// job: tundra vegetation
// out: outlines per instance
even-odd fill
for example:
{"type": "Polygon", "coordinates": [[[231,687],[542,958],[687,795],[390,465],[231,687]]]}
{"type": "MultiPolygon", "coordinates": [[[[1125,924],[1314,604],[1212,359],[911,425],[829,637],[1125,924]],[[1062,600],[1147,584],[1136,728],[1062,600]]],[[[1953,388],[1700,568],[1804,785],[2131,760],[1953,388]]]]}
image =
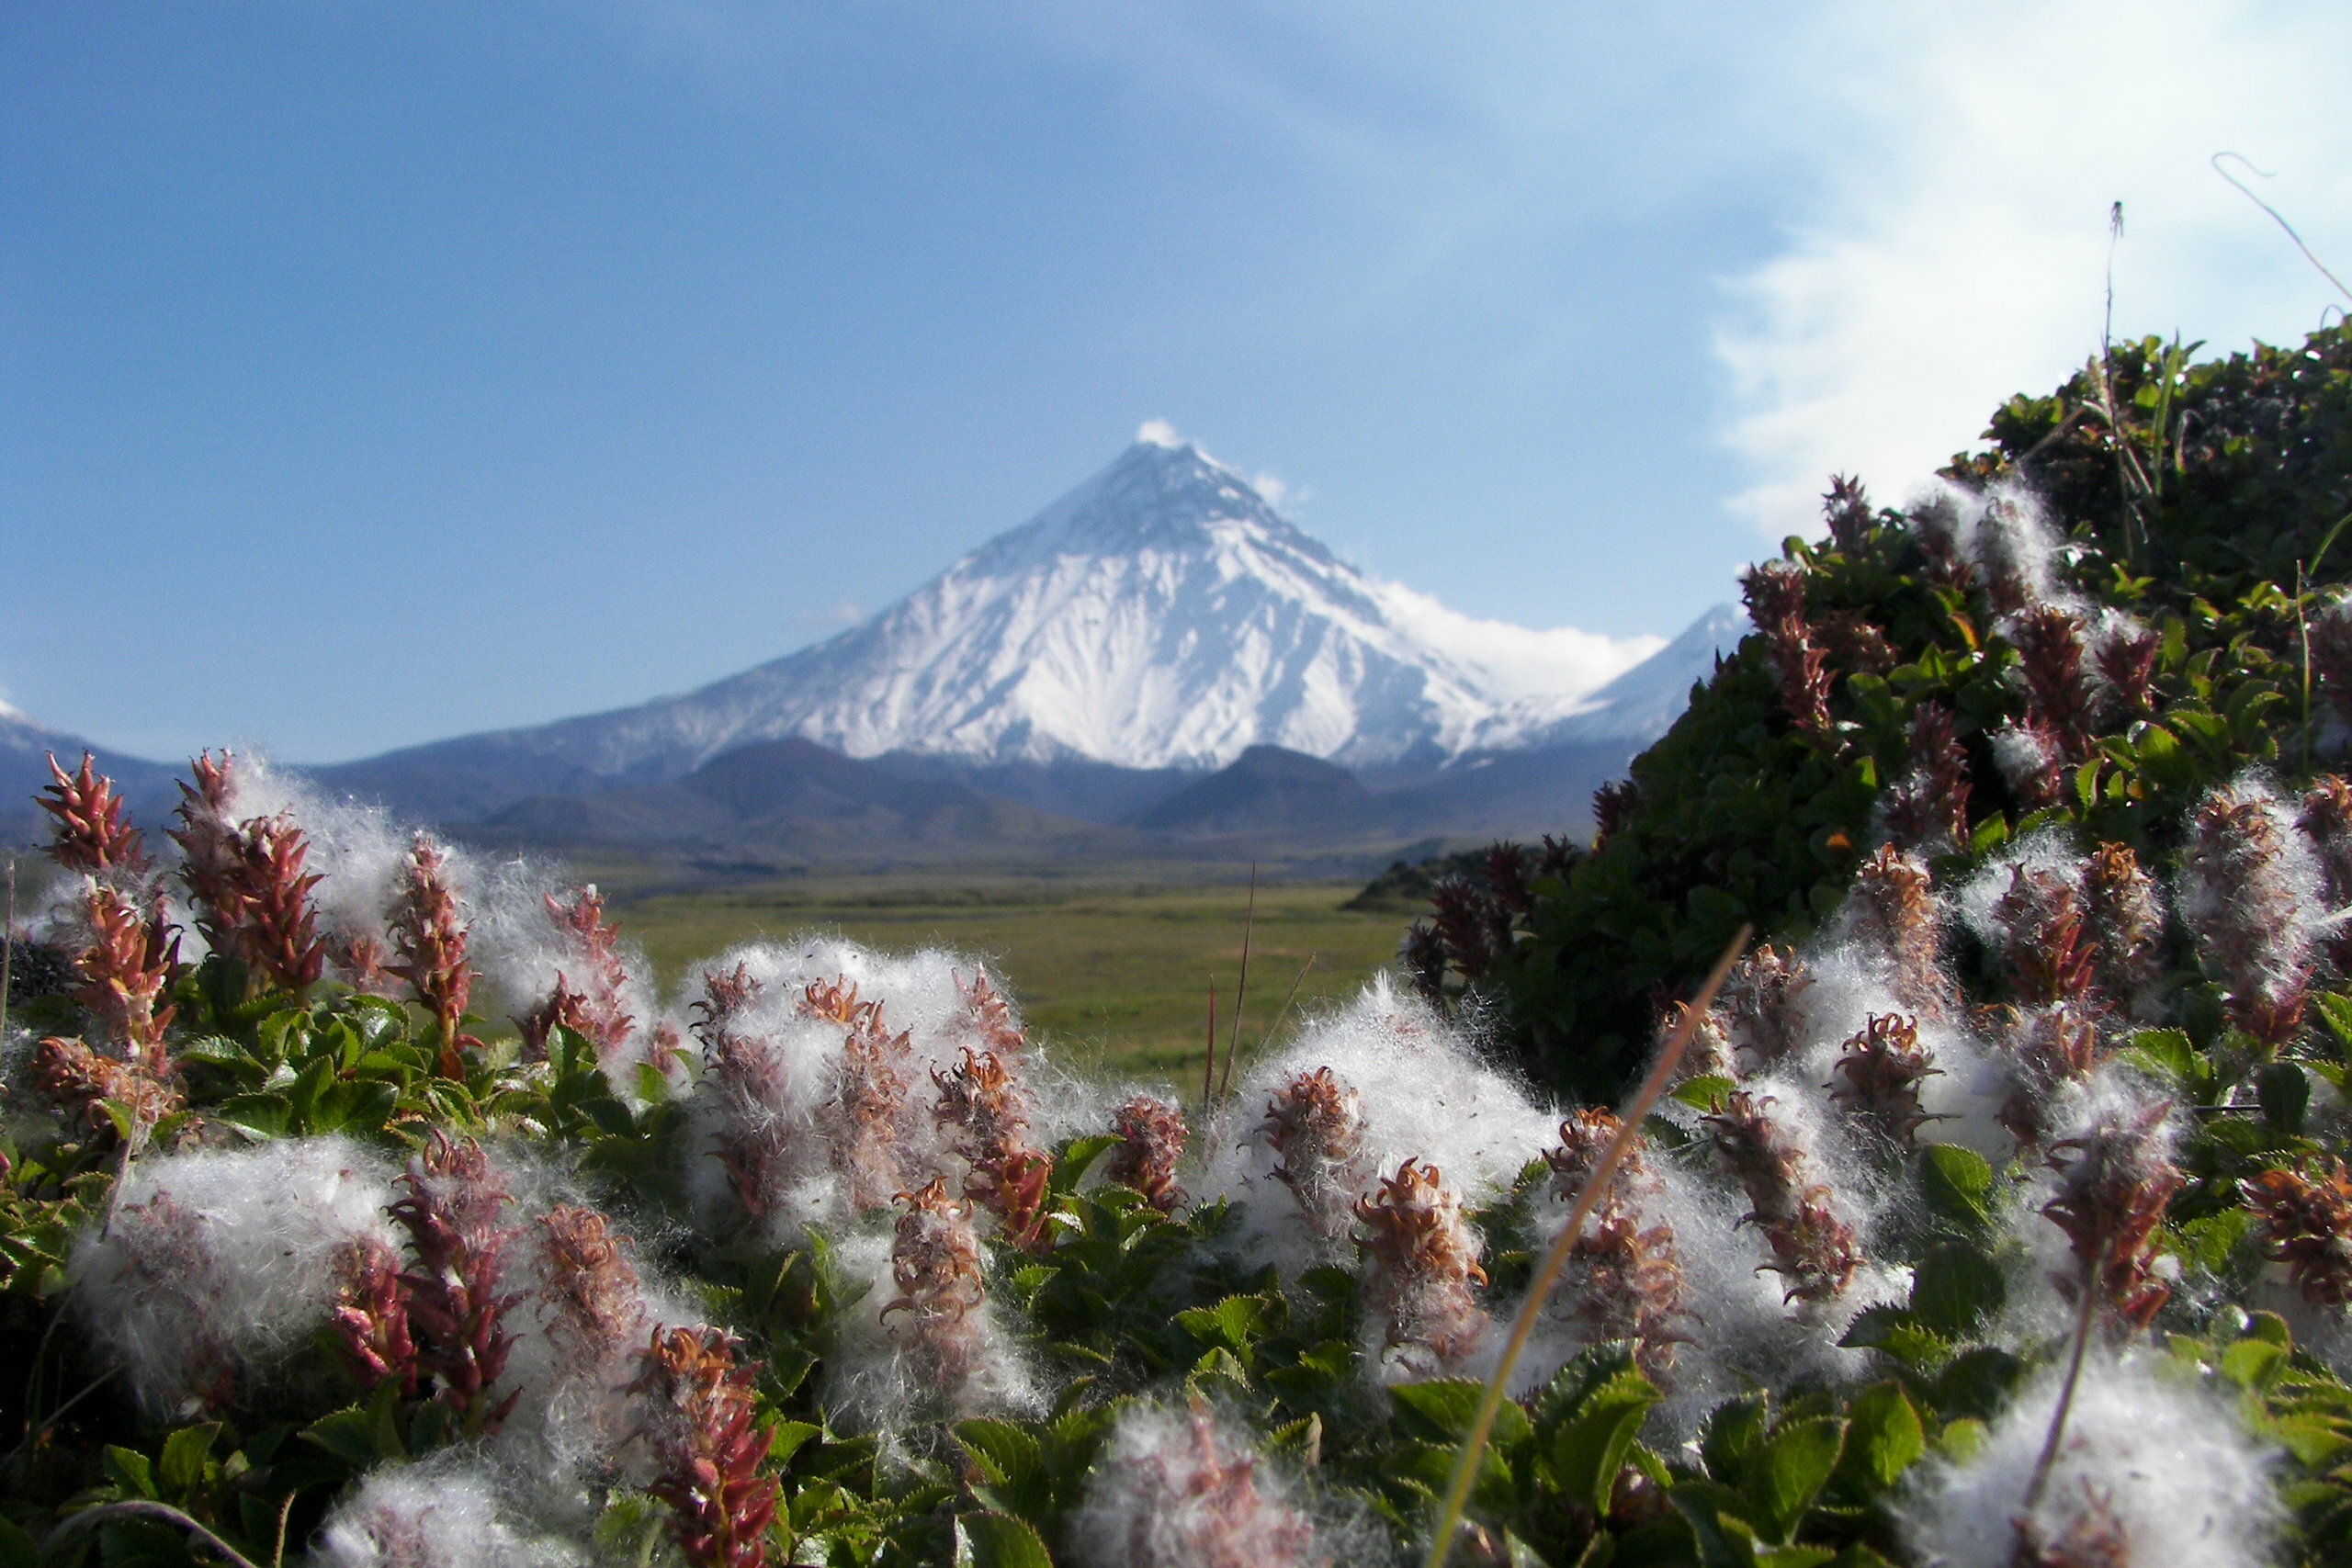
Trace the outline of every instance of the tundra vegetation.
{"type": "Polygon", "coordinates": [[[0,1563],[891,1563],[1216,1565],[1453,1561],[1498,1564],[2005,1564],[2018,1568],[2343,1562],[2352,1548],[2352,1180],[2341,1157],[2352,1015],[2352,613],[2325,576],[2352,483],[2343,332],[2218,363],[2137,344],[1996,420],[1994,448],[1899,512],[1835,482],[1824,543],[1795,542],[1746,581],[1758,628],[1601,808],[1593,844],[1493,849],[1406,942],[1400,971],[1237,1066],[1229,1034],[1181,1086],[1071,1075],[1034,1043],[1001,978],[948,952],[885,953],[824,935],[726,951],[664,998],[591,888],[551,885],[300,791],[242,759],[198,758],[173,824],[141,829],[86,766],[46,792],[61,878],[34,914],[8,1018],[6,1183],[0,1190],[0,1563]],[[1623,1097],[1666,1036],[1670,1090],[1629,1125],[1623,1097]],[[1492,1409],[1456,1521],[1433,1539],[1481,1407],[1492,1409]],[[1712,991],[1697,978],[1744,924],[1761,933],[1712,991]],[[521,1010],[487,1026],[484,976],[521,1010]]]}

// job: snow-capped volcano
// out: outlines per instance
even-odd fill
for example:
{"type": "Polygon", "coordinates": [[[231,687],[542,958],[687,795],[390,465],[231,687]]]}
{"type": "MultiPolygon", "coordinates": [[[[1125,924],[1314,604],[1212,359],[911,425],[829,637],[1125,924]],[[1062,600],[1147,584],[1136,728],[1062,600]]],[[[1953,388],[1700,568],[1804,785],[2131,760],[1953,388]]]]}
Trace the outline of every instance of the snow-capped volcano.
{"type": "Polygon", "coordinates": [[[1150,429],[1104,470],[1026,524],[991,540],[872,619],[818,645],[690,694],[620,711],[422,749],[481,748],[511,765],[527,761],[579,781],[678,777],[716,755],[750,743],[799,737],[858,758],[912,751],[980,763],[1084,760],[1136,768],[1223,766],[1253,744],[1271,744],[1352,765],[1451,757],[1474,745],[1509,744],[1510,731],[1555,719],[1660,646],[1656,637],[1616,641],[1576,631],[1537,632],[1464,617],[1417,592],[1366,577],[1278,513],[1250,482],[1193,447],[1150,429]]]}

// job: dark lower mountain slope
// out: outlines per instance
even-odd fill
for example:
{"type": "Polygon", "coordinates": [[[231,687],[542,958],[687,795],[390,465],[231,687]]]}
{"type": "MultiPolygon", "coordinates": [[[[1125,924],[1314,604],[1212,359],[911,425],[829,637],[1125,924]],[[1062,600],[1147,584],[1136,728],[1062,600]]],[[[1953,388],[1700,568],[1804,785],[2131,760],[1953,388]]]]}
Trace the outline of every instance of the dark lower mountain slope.
{"type": "Polygon", "coordinates": [[[509,806],[464,829],[464,837],[481,841],[568,850],[607,849],[688,856],[762,854],[810,861],[1004,851],[1058,857],[1114,853],[1132,847],[1132,835],[989,797],[953,780],[905,778],[796,738],[758,744],[726,753],[673,783],[573,794],[541,794],[509,806]]]}
{"type": "Polygon", "coordinates": [[[1233,762],[1128,818],[1132,826],[1148,830],[1183,834],[1275,835],[1311,840],[1359,833],[1382,827],[1381,803],[1346,769],[1314,757],[1272,746],[1250,746],[1233,762]]]}

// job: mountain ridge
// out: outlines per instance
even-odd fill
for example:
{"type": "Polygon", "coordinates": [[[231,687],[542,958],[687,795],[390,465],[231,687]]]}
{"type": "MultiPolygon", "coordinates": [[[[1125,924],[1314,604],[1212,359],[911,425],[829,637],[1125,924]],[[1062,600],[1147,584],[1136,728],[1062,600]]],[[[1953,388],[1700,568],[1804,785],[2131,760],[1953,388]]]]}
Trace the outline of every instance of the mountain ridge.
{"type": "Polygon", "coordinates": [[[1477,748],[1510,743],[1511,727],[1548,720],[1652,649],[1656,639],[1588,640],[1589,678],[1535,699],[1502,696],[1478,663],[1431,639],[1442,607],[1360,572],[1277,512],[1248,481],[1188,444],[1145,439],[1028,522],[989,539],[876,616],[825,641],[680,695],[536,727],[462,737],[314,771],[356,792],[410,800],[433,782],[439,809],[482,816],[527,795],[649,784],[683,776],[731,747],[797,735],[858,759],[917,753],[982,768],[1047,767],[1073,761],[1136,770],[1215,771],[1252,745],[1268,743],[1351,766],[1436,765],[1477,748]]]}

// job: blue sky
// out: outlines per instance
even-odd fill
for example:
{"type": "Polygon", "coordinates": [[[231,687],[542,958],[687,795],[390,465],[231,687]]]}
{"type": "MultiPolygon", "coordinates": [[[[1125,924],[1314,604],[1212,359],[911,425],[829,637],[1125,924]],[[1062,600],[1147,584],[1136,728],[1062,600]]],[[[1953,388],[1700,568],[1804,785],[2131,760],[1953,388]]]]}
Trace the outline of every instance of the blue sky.
{"type": "Polygon", "coordinates": [[[2125,200],[2118,331],[2281,339],[2317,324],[2331,290],[2205,160],[2226,147],[2277,173],[2261,186],[2342,274],[2352,265],[2352,131],[2334,73],[2352,51],[2352,7],[2315,4],[1875,6],[933,5],[254,3],[0,7],[0,694],[45,721],[161,757],[230,739],[313,761],[623,704],[734,672],[882,604],[1097,469],[1153,417],[1285,488],[1292,513],[1359,563],[1477,615],[1615,634],[1670,633],[1729,591],[1733,570],[1804,518],[1829,468],[1858,468],[1892,496],[1972,438],[1999,395],[2051,383],[2097,344],[2109,201],[2125,200]]]}

